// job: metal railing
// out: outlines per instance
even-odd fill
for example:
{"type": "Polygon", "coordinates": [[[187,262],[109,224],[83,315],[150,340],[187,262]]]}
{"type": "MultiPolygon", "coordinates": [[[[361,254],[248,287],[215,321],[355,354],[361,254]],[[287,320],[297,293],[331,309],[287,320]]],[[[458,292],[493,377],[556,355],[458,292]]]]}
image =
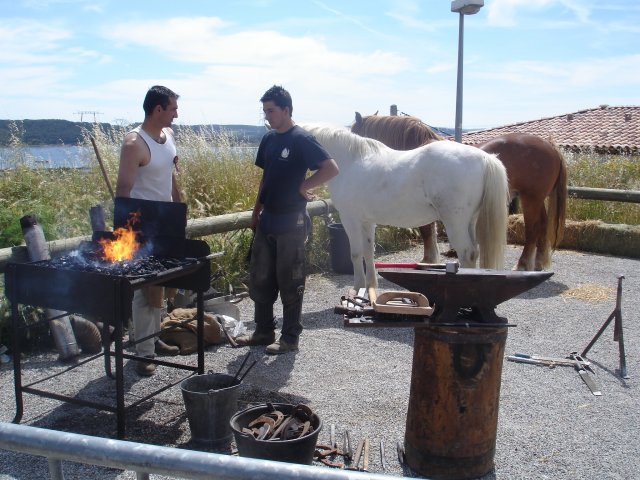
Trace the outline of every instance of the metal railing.
{"type": "Polygon", "coordinates": [[[263,480],[364,480],[386,480],[406,478],[366,472],[335,470],[329,468],[294,464],[159,446],[119,440],[109,439],[2,422],[0,426],[0,448],[31,455],[46,457],[49,465],[49,478],[53,480],[64,480],[63,462],[68,461],[136,472],[137,480],[148,480],[151,474],[157,474],[175,478],[211,480],[243,480],[259,478],[263,480]]]}

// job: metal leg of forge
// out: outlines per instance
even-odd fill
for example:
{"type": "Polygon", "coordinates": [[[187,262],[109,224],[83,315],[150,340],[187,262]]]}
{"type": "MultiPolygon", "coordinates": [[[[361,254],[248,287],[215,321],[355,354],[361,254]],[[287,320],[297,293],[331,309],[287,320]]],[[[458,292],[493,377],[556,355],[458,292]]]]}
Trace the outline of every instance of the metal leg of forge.
{"type": "MultiPolygon", "coordinates": [[[[12,316],[14,364],[14,382],[16,409],[13,423],[20,423],[24,410],[23,393],[28,393],[61,401],[91,407],[97,409],[111,412],[116,414],[117,429],[117,438],[125,438],[125,421],[127,409],[131,408],[172,387],[184,379],[170,383],[146,396],[127,406],[125,402],[124,358],[136,360],[137,356],[124,353],[123,331],[121,322],[115,323],[113,351],[108,338],[102,353],[91,357],[67,368],[63,372],[39,379],[23,386],[22,375],[22,356],[18,332],[20,327],[19,322],[19,315],[17,303],[13,302],[12,307],[12,316]],[[77,398],[51,392],[35,387],[39,383],[44,382],[58,375],[66,373],[104,355],[105,369],[105,374],[116,381],[116,393],[115,406],[87,401],[77,398]],[[111,371],[111,358],[115,364],[115,376],[111,371]]],[[[157,364],[189,371],[200,375],[204,373],[204,309],[203,292],[197,292],[197,363],[195,367],[179,363],[156,360],[157,364]]]]}
{"type": "Polygon", "coordinates": [[[596,342],[612,320],[615,320],[614,325],[614,329],[613,340],[619,343],[620,368],[619,370],[620,376],[624,379],[629,379],[626,364],[626,359],[623,335],[621,303],[622,297],[622,280],[625,278],[624,275],[618,275],[618,281],[616,303],[616,307],[585,349],[583,351],[581,355],[585,358],[589,351],[596,342]]]}
{"type": "Polygon", "coordinates": [[[150,279],[135,279],[130,281],[124,277],[87,275],[83,272],[68,272],[54,269],[45,264],[34,263],[26,264],[9,263],[5,272],[6,293],[11,305],[12,342],[14,358],[14,382],[16,411],[13,422],[18,424],[22,419],[24,411],[23,395],[26,393],[114,413],[117,419],[117,436],[122,439],[125,435],[125,416],[127,410],[140,404],[181,382],[185,376],[164,385],[129,405],[125,405],[124,359],[150,361],[154,363],[188,372],[187,376],[204,373],[204,293],[209,287],[210,264],[205,255],[209,254],[209,249],[205,242],[190,240],[198,258],[195,262],[190,261],[182,267],[167,270],[150,279]],[[149,284],[155,284],[194,290],[197,294],[197,365],[185,363],[143,358],[124,352],[123,325],[130,315],[133,290],[149,284]],[[104,319],[103,340],[103,352],[81,360],[57,373],[25,383],[22,374],[22,360],[20,332],[24,326],[20,324],[18,304],[56,308],[60,310],[94,315],[104,319]],[[115,378],[116,388],[115,404],[90,401],[74,396],[59,394],[49,385],[49,390],[39,385],[103,356],[106,376],[115,378]],[[49,289],[66,282],[70,279],[75,290],[88,289],[86,293],[78,290],[77,295],[61,295],[49,289]],[[114,327],[114,341],[112,350],[109,329],[110,325],[114,327]],[[112,359],[115,364],[115,376],[112,370],[112,359]],[[65,282],[59,281],[63,275],[65,282]],[[101,291],[100,297],[94,294],[101,291]]]}

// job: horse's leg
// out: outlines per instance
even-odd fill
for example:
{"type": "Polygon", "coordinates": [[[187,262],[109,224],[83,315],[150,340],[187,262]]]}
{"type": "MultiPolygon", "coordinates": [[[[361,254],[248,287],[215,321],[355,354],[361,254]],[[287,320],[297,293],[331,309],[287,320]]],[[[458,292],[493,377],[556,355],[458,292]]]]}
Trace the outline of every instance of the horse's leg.
{"type": "Polygon", "coordinates": [[[345,230],[349,239],[351,260],[353,265],[354,273],[354,289],[365,288],[365,273],[363,265],[363,237],[362,233],[363,229],[359,221],[351,220],[348,219],[341,213],[341,219],[345,230]]]}
{"type": "Polygon", "coordinates": [[[437,229],[436,222],[432,222],[431,224],[420,226],[419,229],[423,242],[424,250],[422,262],[425,263],[437,263],[439,260],[439,251],[437,241],[437,229]]]}
{"type": "Polygon", "coordinates": [[[540,237],[544,237],[544,231],[541,227],[541,210],[544,211],[544,200],[541,205],[535,198],[521,197],[521,205],[523,213],[524,229],[524,245],[523,250],[519,259],[513,270],[526,271],[533,271],[535,266],[536,248],[540,237]]]}
{"type": "Polygon", "coordinates": [[[370,287],[377,288],[377,273],[375,269],[374,262],[375,238],[375,230],[376,224],[362,223],[363,243],[363,253],[366,270],[366,288],[370,287]]]}
{"type": "Polygon", "coordinates": [[[450,245],[456,251],[460,266],[464,268],[475,268],[479,253],[474,234],[475,226],[475,222],[457,222],[455,223],[442,219],[446,230],[450,245]]]}
{"type": "Polygon", "coordinates": [[[536,253],[534,267],[536,271],[541,271],[549,267],[551,262],[550,245],[546,234],[548,218],[545,206],[543,201],[541,205],[539,216],[540,220],[538,227],[538,236],[536,244],[536,253]]]}

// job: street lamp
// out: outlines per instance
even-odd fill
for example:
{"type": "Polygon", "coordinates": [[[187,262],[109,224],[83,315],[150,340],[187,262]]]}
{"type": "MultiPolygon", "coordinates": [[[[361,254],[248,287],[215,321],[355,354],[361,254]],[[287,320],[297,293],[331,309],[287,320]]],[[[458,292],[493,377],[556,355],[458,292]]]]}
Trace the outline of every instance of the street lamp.
{"type": "Polygon", "coordinates": [[[476,14],[484,4],[484,0],[453,0],[451,3],[451,11],[459,13],[459,28],[458,51],[457,83],[456,106],[455,129],[455,141],[461,142],[462,130],[462,107],[463,77],[463,43],[464,21],[464,16],[469,15],[476,14]]]}

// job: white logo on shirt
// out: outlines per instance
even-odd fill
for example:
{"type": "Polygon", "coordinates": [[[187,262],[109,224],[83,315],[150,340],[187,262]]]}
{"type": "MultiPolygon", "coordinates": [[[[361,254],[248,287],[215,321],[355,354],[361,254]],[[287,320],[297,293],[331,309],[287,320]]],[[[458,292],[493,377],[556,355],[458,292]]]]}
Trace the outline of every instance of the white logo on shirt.
{"type": "Polygon", "coordinates": [[[284,148],[281,153],[280,157],[283,159],[289,158],[288,157],[290,152],[288,148],[284,148]]]}

